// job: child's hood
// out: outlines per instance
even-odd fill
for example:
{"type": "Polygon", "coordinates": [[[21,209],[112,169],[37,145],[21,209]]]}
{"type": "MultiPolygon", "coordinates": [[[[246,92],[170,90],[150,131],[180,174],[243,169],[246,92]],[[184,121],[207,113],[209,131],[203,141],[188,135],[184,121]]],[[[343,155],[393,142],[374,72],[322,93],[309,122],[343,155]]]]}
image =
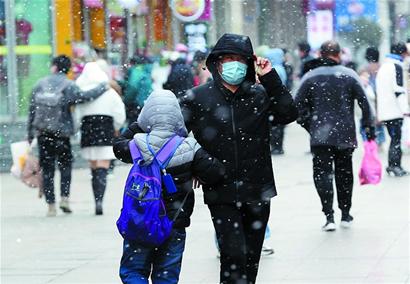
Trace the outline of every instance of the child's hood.
{"type": "Polygon", "coordinates": [[[187,135],[187,129],[186,129],[180,106],[176,97],[171,91],[165,90],[158,90],[151,93],[146,101],[138,118],[138,125],[144,132],[149,133],[153,131],[180,135],[186,137],[187,135]]]}

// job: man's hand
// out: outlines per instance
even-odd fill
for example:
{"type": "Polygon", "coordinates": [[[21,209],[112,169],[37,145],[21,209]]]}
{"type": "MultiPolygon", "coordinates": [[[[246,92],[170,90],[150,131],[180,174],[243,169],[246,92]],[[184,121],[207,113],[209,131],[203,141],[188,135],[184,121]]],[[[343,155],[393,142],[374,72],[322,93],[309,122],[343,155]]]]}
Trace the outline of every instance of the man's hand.
{"type": "Polygon", "coordinates": [[[265,58],[259,57],[257,57],[255,63],[255,70],[258,76],[262,76],[266,74],[272,70],[272,66],[269,60],[265,58]]]}
{"type": "Polygon", "coordinates": [[[196,189],[200,188],[201,184],[199,180],[197,178],[193,178],[193,189],[196,189]]]}
{"type": "Polygon", "coordinates": [[[367,140],[375,140],[376,138],[375,132],[375,128],[372,126],[370,127],[365,127],[365,133],[367,140]]]}

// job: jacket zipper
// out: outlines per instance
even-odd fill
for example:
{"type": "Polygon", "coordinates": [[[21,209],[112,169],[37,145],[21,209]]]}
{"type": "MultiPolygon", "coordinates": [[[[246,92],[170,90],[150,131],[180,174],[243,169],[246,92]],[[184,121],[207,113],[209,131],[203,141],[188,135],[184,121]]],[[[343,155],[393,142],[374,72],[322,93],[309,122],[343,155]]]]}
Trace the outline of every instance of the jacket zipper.
{"type": "Polygon", "coordinates": [[[233,132],[234,151],[235,167],[235,176],[234,180],[236,191],[236,195],[237,203],[239,200],[239,192],[237,176],[238,168],[239,168],[238,163],[238,148],[236,138],[236,128],[234,116],[234,104],[233,106],[234,100],[232,100],[231,109],[232,124],[233,132]]]}

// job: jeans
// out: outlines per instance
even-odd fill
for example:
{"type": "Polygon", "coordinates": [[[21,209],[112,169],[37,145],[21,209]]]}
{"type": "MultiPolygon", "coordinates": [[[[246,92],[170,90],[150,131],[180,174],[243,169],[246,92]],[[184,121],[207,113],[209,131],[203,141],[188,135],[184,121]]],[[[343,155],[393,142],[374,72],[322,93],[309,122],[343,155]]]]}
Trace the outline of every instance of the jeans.
{"type": "Polygon", "coordinates": [[[208,205],[211,214],[216,233],[221,255],[220,278],[220,283],[228,284],[255,283],[257,275],[261,252],[270,211],[270,201],[257,201],[239,205],[231,204],[208,205]]]}
{"type": "Polygon", "coordinates": [[[395,166],[401,167],[401,160],[402,156],[401,143],[402,129],[403,119],[393,119],[395,120],[384,121],[384,123],[388,131],[389,135],[391,138],[388,155],[388,163],[389,167],[397,167],[395,166]]]}
{"type": "Polygon", "coordinates": [[[39,162],[43,178],[43,188],[47,204],[51,204],[55,203],[54,184],[55,166],[55,162],[57,159],[57,165],[61,175],[61,181],[60,188],[62,197],[68,197],[70,193],[71,176],[73,156],[72,157],[71,146],[69,138],[62,138],[49,135],[38,135],[39,157],[39,162]]]}
{"type": "Polygon", "coordinates": [[[185,229],[179,230],[174,229],[171,234],[170,238],[163,244],[157,248],[153,247],[149,247],[136,243],[134,243],[124,240],[123,253],[120,266],[120,277],[123,283],[132,284],[149,284],[148,280],[151,275],[152,284],[171,284],[178,283],[181,268],[183,252],[184,252],[186,236],[185,229]]]}
{"type": "Polygon", "coordinates": [[[338,203],[339,207],[344,214],[348,214],[350,210],[352,197],[353,185],[353,177],[352,160],[353,148],[342,149],[332,146],[312,146],[311,151],[313,155],[313,174],[314,182],[322,204],[322,210],[326,216],[333,216],[334,211],[333,208],[333,177],[335,179],[338,203]]]}

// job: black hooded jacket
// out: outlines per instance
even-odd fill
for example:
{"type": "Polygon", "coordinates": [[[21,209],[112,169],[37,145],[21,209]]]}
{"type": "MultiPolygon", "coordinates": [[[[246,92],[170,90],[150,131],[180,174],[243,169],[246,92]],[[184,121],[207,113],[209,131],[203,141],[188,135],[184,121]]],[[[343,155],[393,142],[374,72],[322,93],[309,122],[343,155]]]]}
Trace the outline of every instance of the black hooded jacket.
{"type": "Polygon", "coordinates": [[[356,99],[362,111],[362,124],[365,128],[368,139],[374,139],[374,127],[373,115],[368,102],[363,88],[357,73],[333,60],[328,58],[319,58],[309,62],[309,70],[303,77],[295,98],[295,101],[299,111],[298,123],[308,131],[311,136],[310,142],[311,146],[333,146],[344,149],[357,147],[356,132],[354,114],[354,102],[356,99]]]}
{"type": "Polygon", "coordinates": [[[283,86],[279,77],[274,69],[263,76],[259,77],[261,84],[256,84],[253,49],[249,37],[231,34],[225,34],[216,44],[207,59],[206,64],[213,76],[213,80],[205,84],[188,91],[181,101],[182,108],[187,128],[193,131],[196,139],[206,151],[223,162],[226,172],[224,180],[216,185],[203,185],[205,204],[221,204],[253,201],[271,198],[276,195],[276,191],[271,160],[269,141],[269,132],[272,124],[286,124],[295,120],[298,114],[292,98],[288,90],[283,86]],[[239,54],[246,58],[248,67],[245,81],[240,86],[234,94],[223,86],[221,77],[217,69],[217,63],[219,56],[225,54],[239,54]]]}

